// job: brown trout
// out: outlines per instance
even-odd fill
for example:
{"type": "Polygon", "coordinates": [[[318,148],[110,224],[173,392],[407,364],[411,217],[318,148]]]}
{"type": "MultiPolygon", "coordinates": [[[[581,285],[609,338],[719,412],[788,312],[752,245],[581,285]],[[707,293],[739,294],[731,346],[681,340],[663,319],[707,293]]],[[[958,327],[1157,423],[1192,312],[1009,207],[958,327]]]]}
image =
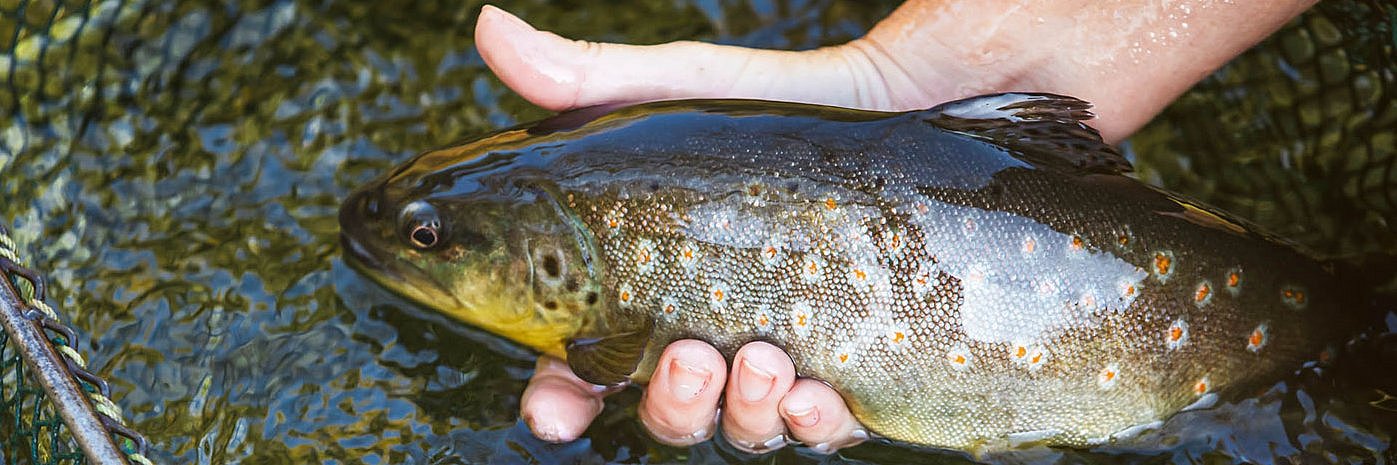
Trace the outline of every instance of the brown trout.
{"type": "Polygon", "coordinates": [[[1131,165],[1082,121],[1091,117],[1085,101],[1045,94],[998,94],[953,102],[923,111],[890,113],[757,101],[686,101],[577,112],[418,156],[350,197],[340,211],[347,260],[379,283],[438,311],[567,361],[581,378],[599,384],[646,381],[663,346],[682,337],[707,340],[729,357],[745,342],[766,340],[788,351],[800,375],[829,382],[867,428],[890,439],[929,446],[980,451],[1030,443],[1081,447],[1124,439],[1183,409],[1207,406],[1220,395],[1268,383],[1312,359],[1353,328],[1360,300],[1329,267],[1217,211],[1123,176],[1131,165]]]}

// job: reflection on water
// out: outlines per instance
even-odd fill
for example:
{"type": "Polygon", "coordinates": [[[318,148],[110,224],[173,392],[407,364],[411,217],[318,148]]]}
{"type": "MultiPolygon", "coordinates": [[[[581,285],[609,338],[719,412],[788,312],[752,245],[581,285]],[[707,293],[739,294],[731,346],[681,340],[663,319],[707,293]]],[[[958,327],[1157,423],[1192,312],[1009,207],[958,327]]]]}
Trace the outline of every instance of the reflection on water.
{"type": "MultiPolygon", "coordinates": [[[[51,275],[54,298],[84,336],[81,348],[112,382],[118,402],[158,448],[153,457],[165,463],[473,463],[490,461],[719,463],[755,459],[713,442],[686,450],[657,446],[634,422],[635,390],[619,395],[582,442],[553,446],[534,440],[516,419],[518,397],[531,366],[529,354],[399,300],[340,265],[335,209],[347,191],[417,151],[545,115],[502,88],[486,71],[469,38],[479,3],[250,1],[180,2],[106,1],[0,1],[0,153],[0,219],[12,223],[21,249],[51,275]]],[[[1397,251],[1397,157],[1394,152],[1392,4],[1331,1],[1261,52],[1229,66],[1134,139],[1131,148],[1147,179],[1223,206],[1325,252],[1397,251]]],[[[1372,462],[1388,454],[1397,418],[1393,375],[1394,347],[1371,341],[1356,344],[1356,355],[1320,375],[1309,369],[1248,400],[1171,420],[1157,440],[1179,445],[1163,457],[1132,451],[1030,451],[1005,460],[1274,462],[1273,456],[1308,462],[1372,462]]],[[[627,2],[524,2],[505,6],[541,27],[584,38],[646,43],[693,38],[764,47],[808,48],[856,37],[897,2],[635,0],[627,2]]],[[[959,462],[964,455],[873,445],[847,451],[845,460],[857,463],[959,462]]],[[[809,450],[793,448],[775,454],[777,462],[819,461],[809,450]]]]}

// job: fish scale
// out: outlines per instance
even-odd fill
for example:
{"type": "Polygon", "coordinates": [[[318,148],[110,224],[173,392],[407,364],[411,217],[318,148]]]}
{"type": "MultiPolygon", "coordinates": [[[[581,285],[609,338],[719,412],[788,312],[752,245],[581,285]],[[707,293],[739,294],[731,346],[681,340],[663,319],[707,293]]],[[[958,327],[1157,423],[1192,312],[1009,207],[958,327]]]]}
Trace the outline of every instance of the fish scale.
{"type": "Polygon", "coordinates": [[[1224,214],[1121,175],[1130,165],[1084,124],[1086,103],[1048,94],[1001,94],[954,102],[921,112],[883,113],[769,102],[709,101],[654,103],[509,132],[424,154],[347,200],[341,215],[349,261],[390,288],[439,310],[555,356],[565,357],[578,376],[598,384],[647,381],[664,346],[683,337],[707,340],[729,357],[750,341],[769,341],[789,353],[799,374],[830,383],[865,427],[892,440],[965,450],[991,450],[1031,443],[1082,447],[1124,439],[1185,408],[1209,404],[1219,395],[1267,383],[1315,356],[1354,324],[1357,297],[1324,265],[1224,214]],[[404,244],[404,232],[427,226],[444,240],[427,246],[404,244]],[[538,258],[551,256],[557,269],[538,270],[538,258]],[[442,212],[423,224],[420,211],[442,212]]]}

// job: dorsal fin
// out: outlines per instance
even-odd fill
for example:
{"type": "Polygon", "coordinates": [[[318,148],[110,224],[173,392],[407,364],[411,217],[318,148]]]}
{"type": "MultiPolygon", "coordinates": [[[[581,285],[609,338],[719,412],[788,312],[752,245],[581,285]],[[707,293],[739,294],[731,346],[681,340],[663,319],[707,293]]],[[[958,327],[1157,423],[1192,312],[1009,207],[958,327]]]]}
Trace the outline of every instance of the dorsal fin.
{"type": "Polygon", "coordinates": [[[1092,104],[1076,98],[1044,93],[1002,93],[974,97],[945,103],[925,111],[925,121],[944,129],[987,141],[1008,149],[1027,161],[1038,165],[1072,169],[1083,172],[1117,174],[1132,171],[1132,165],[1115,148],[1105,143],[1098,132],[1083,122],[1094,117],[1088,110],[1092,104]]]}

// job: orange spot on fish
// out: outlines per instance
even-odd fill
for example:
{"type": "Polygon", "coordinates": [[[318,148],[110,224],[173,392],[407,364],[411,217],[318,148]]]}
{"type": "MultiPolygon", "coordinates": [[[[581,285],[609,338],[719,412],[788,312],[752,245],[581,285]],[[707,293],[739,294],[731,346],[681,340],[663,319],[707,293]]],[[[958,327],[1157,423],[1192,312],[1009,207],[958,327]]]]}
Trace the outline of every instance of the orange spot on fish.
{"type": "Polygon", "coordinates": [[[778,252],[777,248],[773,246],[767,246],[764,251],[766,258],[771,259],[775,258],[778,252]]]}
{"type": "Polygon", "coordinates": [[[847,362],[850,356],[846,353],[842,353],[840,354],[839,355],[839,361],[842,363],[847,362]]]}
{"type": "Polygon", "coordinates": [[[835,199],[831,197],[827,197],[824,202],[825,207],[829,210],[833,210],[837,209],[838,205],[835,199]]]}
{"type": "Polygon", "coordinates": [[[892,340],[895,343],[902,343],[905,338],[905,334],[900,331],[895,331],[892,340]]]}
{"type": "Polygon", "coordinates": [[[1130,242],[1130,237],[1125,234],[1120,234],[1118,237],[1118,242],[1121,247],[1128,246],[1130,242]]]}
{"type": "Polygon", "coordinates": [[[1031,358],[1030,363],[1037,364],[1041,362],[1042,358],[1042,354],[1036,354],[1031,358]]]}
{"type": "Polygon", "coordinates": [[[1015,354],[1014,352],[1015,357],[1022,358],[1027,356],[1027,348],[1021,345],[1016,347],[1015,354]]]}
{"type": "Polygon", "coordinates": [[[1301,309],[1305,307],[1307,300],[1307,296],[1304,290],[1293,286],[1287,286],[1282,289],[1281,293],[1283,302],[1294,309],[1301,309]]]}
{"type": "Polygon", "coordinates": [[[1028,238],[1024,241],[1023,248],[1023,252],[1030,254],[1036,251],[1036,240],[1032,238],[1028,238]]]}
{"type": "Polygon", "coordinates": [[[805,326],[807,323],[807,315],[798,315],[796,324],[799,326],[805,326]]]}
{"type": "Polygon", "coordinates": [[[1097,380],[1099,388],[1106,389],[1110,389],[1116,384],[1119,377],[1119,370],[1116,363],[1108,363],[1098,374],[1097,380]]]}
{"type": "Polygon", "coordinates": [[[1267,326],[1263,323],[1254,329],[1248,337],[1247,350],[1257,353],[1264,347],[1267,342],[1269,332],[1267,326]]]}
{"type": "Polygon", "coordinates": [[[716,289],[716,287],[713,291],[713,296],[715,300],[722,301],[724,298],[724,293],[722,289],[716,289]]]}
{"type": "Polygon", "coordinates": [[[1234,271],[1227,274],[1227,286],[1234,288],[1240,285],[1241,276],[1239,272],[1234,271]]]}
{"type": "Polygon", "coordinates": [[[1208,393],[1211,388],[1210,384],[1207,378],[1205,377],[1196,382],[1193,386],[1192,389],[1195,395],[1201,396],[1208,393]]]}
{"type": "Polygon", "coordinates": [[[968,348],[963,344],[958,344],[946,353],[945,357],[954,369],[962,371],[967,370],[970,364],[970,353],[968,348]]]}
{"type": "Polygon", "coordinates": [[[1203,302],[1209,298],[1211,294],[1211,289],[1209,285],[1205,282],[1200,284],[1197,288],[1195,292],[1194,298],[1195,302],[1203,302]]]}
{"type": "Polygon", "coordinates": [[[1166,332],[1166,345],[1168,349],[1173,350],[1179,348],[1187,342],[1188,336],[1188,324],[1182,319],[1178,319],[1172,323],[1166,332]]]}
{"type": "Polygon", "coordinates": [[[669,314],[673,314],[676,310],[676,309],[675,305],[671,304],[666,304],[663,309],[665,313],[669,314]]]}
{"type": "Polygon", "coordinates": [[[1170,274],[1172,267],[1172,256],[1162,252],[1156,252],[1154,259],[1154,265],[1157,276],[1158,274],[1161,278],[1166,277],[1170,274]]]}
{"type": "Polygon", "coordinates": [[[1084,240],[1078,235],[1073,235],[1071,238],[1070,246],[1073,250],[1080,251],[1085,248],[1084,240]]]}

